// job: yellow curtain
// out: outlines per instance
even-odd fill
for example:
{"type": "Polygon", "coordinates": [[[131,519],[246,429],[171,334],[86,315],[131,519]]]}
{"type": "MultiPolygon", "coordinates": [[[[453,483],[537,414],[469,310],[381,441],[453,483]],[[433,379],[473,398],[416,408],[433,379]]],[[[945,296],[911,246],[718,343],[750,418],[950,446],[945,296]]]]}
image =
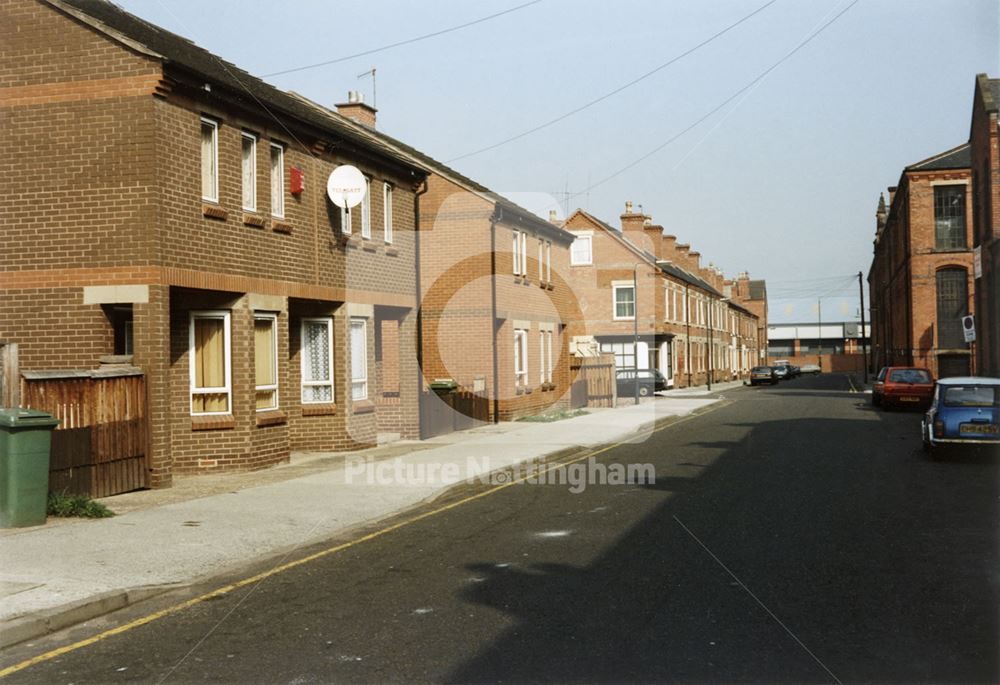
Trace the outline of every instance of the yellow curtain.
{"type": "MultiPolygon", "coordinates": [[[[224,321],[220,319],[205,319],[195,319],[194,325],[195,329],[195,388],[216,388],[225,386],[225,354],[224,321]]],[[[228,410],[227,394],[223,393],[198,394],[192,399],[195,412],[223,412],[228,410]]]]}
{"type": "MultiPolygon", "coordinates": [[[[255,319],[255,384],[259,387],[276,385],[275,368],[276,351],[274,347],[274,335],[273,331],[274,321],[270,319],[255,319]]],[[[256,409],[274,408],[275,404],[274,390],[256,390],[256,409]]]]}

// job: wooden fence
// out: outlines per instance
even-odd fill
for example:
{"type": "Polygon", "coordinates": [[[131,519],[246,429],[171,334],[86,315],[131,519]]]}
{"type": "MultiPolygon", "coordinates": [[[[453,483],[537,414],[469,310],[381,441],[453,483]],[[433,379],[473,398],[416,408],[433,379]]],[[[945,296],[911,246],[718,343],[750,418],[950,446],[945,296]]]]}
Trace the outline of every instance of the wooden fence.
{"type": "Polygon", "coordinates": [[[571,357],[571,378],[575,379],[574,383],[582,380],[586,382],[586,405],[593,407],[614,407],[617,395],[616,374],[614,355],[602,355],[598,357],[571,357]]]}
{"type": "Polygon", "coordinates": [[[459,391],[439,394],[431,391],[424,391],[421,396],[420,411],[421,439],[425,439],[474,427],[489,422],[489,398],[475,393],[459,391]]]}
{"type": "Polygon", "coordinates": [[[147,466],[146,462],[147,422],[145,380],[140,370],[133,367],[92,371],[26,371],[22,373],[21,386],[22,406],[47,411],[61,421],[53,436],[50,471],[50,490],[102,497],[147,487],[147,466]]]}

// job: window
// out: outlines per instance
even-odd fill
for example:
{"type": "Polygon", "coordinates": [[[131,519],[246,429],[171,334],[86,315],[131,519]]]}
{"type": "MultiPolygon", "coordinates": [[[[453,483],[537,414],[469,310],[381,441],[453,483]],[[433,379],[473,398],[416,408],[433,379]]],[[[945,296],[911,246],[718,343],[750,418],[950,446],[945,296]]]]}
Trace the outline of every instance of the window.
{"type": "Polygon", "coordinates": [[[351,364],[352,382],[352,400],[366,400],[368,396],[367,379],[367,322],[363,319],[351,319],[350,325],[351,364]]]}
{"type": "Polygon", "coordinates": [[[513,231],[512,234],[513,238],[512,253],[513,275],[527,276],[527,236],[525,232],[513,231]]]}
{"type": "Polygon", "coordinates": [[[284,150],[282,146],[272,143],[270,146],[270,171],[271,193],[271,213],[273,217],[284,218],[284,165],[283,156],[284,150]]]}
{"type": "Polygon", "coordinates": [[[272,314],[256,314],[254,322],[255,391],[257,411],[278,409],[277,333],[277,317],[272,314]]]}
{"type": "Polygon", "coordinates": [[[965,185],[944,185],[934,187],[935,248],[941,250],[966,248],[965,201],[965,185]]]}
{"type": "Polygon", "coordinates": [[[545,282],[544,272],[544,242],[541,238],[538,241],[538,278],[540,282],[545,282]]]}
{"type": "Polygon", "coordinates": [[[201,165],[202,199],[213,202],[218,202],[218,178],[217,149],[218,124],[211,120],[202,118],[201,123],[201,165]]]}
{"type": "Polygon", "coordinates": [[[539,337],[540,383],[544,384],[552,382],[552,368],[553,364],[552,353],[552,338],[553,332],[550,330],[542,330],[539,337]]]}
{"type": "Polygon", "coordinates": [[[523,387],[527,385],[527,330],[521,329],[514,329],[514,361],[515,383],[517,387],[523,387]]]}
{"type": "Polygon", "coordinates": [[[588,235],[581,235],[576,237],[571,246],[571,265],[588,265],[592,264],[592,236],[588,235]]]}
{"type": "Polygon", "coordinates": [[[242,206],[245,211],[256,211],[256,145],[257,141],[256,137],[248,133],[241,133],[242,184],[242,206]]]}
{"type": "Polygon", "coordinates": [[[302,383],[302,402],[307,404],[312,403],[328,403],[334,400],[333,384],[332,317],[303,319],[301,329],[301,361],[302,383]]]}
{"type": "Polygon", "coordinates": [[[967,307],[968,303],[967,290],[967,273],[965,269],[956,268],[938,270],[936,278],[938,347],[948,349],[966,348],[961,319],[968,314],[967,307]]]}
{"type": "Polygon", "coordinates": [[[393,243],[393,220],[392,216],[393,206],[393,187],[388,183],[383,184],[383,203],[384,225],[384,243],[393,243]]]}
{"type": "Polygon", "coordinates": [[[552,246],[551,241],[546,241],[545,250],[546,272],[546,276],[545,278],[546,282],[550,283],[552,282],[551,269],[551,248],[552,246]]]}
{"type": "Polygon", "coordinates": [[[350,235],[352,232],[352,216],[351,209],[346,207],[341,209],[340,215],[341,217],[341,232],[346,235],[350,235]]]}
{"type": "Polygon", "coordinates": [[[371,239],[371,180],[366,177],[365,182],[366,186],[365,193],[361,206],[361,234],[363,239],[371,239]]]}
{"type": "Polygon", "coordinates": [[[636,360],[633,343],[617,342],[602,342],[601,347],[602,353],[612,353],[615,357],[615,365],[618,370],[635,368],[636,360]]]}
{"type": "Polygon", "coordinates": [[[189,324],[189,347],[191,410],[192,415],[215,414],[227,414],[231,412],[230,313],[223,311],[191,312],[189,324]]]}
{"type": "Polygon", "coordinates": [[[623,319],[635,319],[635,294],[633,285],[613,285],[614,301],[614,319],[618,320],[623,319]]]}

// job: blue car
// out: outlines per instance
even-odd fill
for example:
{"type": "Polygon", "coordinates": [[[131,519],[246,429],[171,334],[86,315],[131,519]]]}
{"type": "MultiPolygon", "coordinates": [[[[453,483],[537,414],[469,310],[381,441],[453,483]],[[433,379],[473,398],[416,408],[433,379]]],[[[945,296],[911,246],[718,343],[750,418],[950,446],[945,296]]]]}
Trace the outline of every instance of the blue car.
{"type": "Polygon", "coordinates": [[[931,405],[922,421],[923,447],[933,456],[938,456],[941,447],[948,445],[991,445],[1000,447],[1000,379],[980,377],[953,377],[939,380],[935,387],[931,405]]]}

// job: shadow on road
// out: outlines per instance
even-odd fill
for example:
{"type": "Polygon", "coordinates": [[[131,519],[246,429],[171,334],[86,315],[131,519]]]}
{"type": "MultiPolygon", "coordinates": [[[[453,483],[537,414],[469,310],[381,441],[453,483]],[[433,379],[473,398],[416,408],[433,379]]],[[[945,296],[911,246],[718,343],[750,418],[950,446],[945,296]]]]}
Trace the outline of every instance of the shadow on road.
{"type": "MultiPolygon", "coordinates": [[[[487,559],[468,568],[486,579],[460,594],[465,601],[503,612],[515,620],[515,626],[450,674],[449,682],[650,682],[832,682],[828,669],[842,681],[992,682],[998,679],[996,589],[990,582],[997,570],[997,464],[974,462],[936,464],[913,456],[919,445],[902,416],[854,416],[843,406],[844,418],[779,419],[749,424],[731,420],[720,425],[751,427],[741,440],[692,442],[675,445],[673,466],[704,466],[690,452],[717,450],[720,455],[706,468],[682,471],[691,477],[662,476],[628,496],[664,497],[646,517],[586,566],[551,563],[499,568],[487,559]],[[788,632],[757,603],[748,589],[788,627],[788,632]]],[[[642,462],[660,447],[632,446],[622,460],[642,462]]],[[[590,487],[582,496],[600,502],[602,494],[590,487]]]]}

